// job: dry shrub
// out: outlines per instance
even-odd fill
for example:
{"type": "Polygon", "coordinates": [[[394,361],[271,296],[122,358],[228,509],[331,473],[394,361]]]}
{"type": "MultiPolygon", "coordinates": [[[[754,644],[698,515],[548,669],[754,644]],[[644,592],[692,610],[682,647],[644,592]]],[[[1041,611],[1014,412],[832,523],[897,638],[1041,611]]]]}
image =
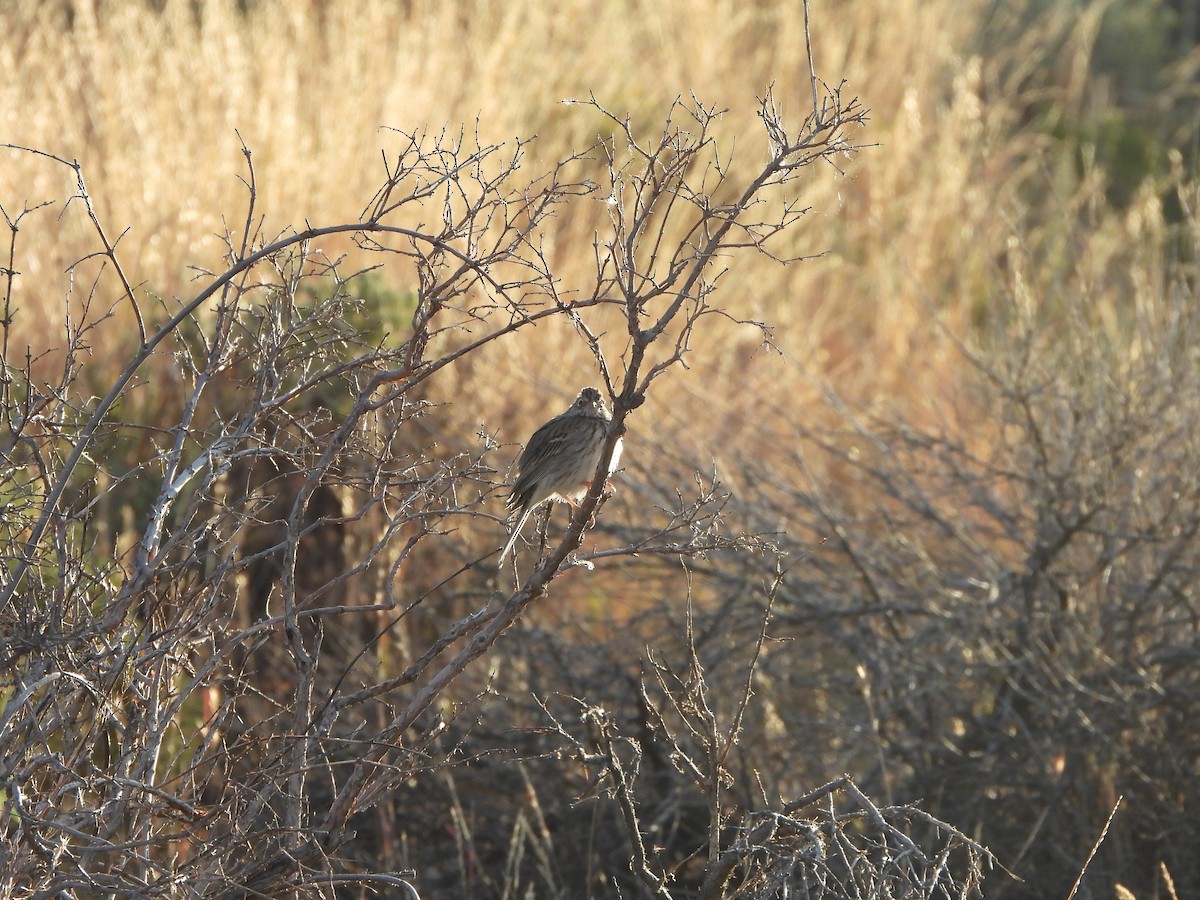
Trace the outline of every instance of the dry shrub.
{"type": "MultiPolygon", "coordinates": [[[[788,461],[743,458],[733,467],[736,501],[726,511],[732,529],[779,529],[779,545],[794,561],[776,604],[774,636],[792,641],[787,651],[766,654],[760,668],[782,745],[814,756],[817,769],[855,771],[865,790],[901,803],[915,800],[985,843],[1025,884],[1003,881],[992,888],[999,897],[1068,896],[1098,836],[1105,835],[1074,896],[1109,897],[1120,883],[1139,896],[1159,896],[1165,870],[1180,884],[1195,884],[1195,829],[1188,814],[1200,795],[1192,763],[1196,752],[1197,575],[1200,571],[1200,419],[1194,262],[1176,257],[1179,246],[1196,246],[1197,220],[1169,227],[1156,196],[1147,190],[1118,233],[1086,230],[1068,203],[1059,222],[1062,240],[1086,243],[1089,251],[1065,280],[1049,277],[1014,245],[992,315],[976,340],[953,343],[969,368],[959,386],[963,418],[929,422],[928,411],[864,410],[829,388],[822,412],[787,421],[797,438],[788,461]]],[[[1176,184],[1181,208],[1194,209],[1194,185],[1176,184]]],[[[747,590],[761,575],[746,569],[747,590]]]]}
{"type": "MultiPolygon", "coordinates": [[[[473,757],[510,756],[523,747],[470,724],[500,683],[537,691],[538,656],[518,667],[496,646],[531,606],[546,604],[560,580],[612,586],[586,574],[618,554],[682,560],[709,550],[767,552],[758,535],[715,531],[714,497],[679,498],[680,508],[627,548],[575,555],[602,504],[609,455],[653,387],[684,364],[705,324],[732,314],[717,302],[715,263],[747,250],[766,254],[806,217],[794,186],[813,164],[855,151],[862,105],[812,78],[813,111],[794,128],[767,93],[758,109],[772,152],[752,180],[727,174],[712,131],[719,114],[696,101],[675,105],[661,132],[647,139],[592,100],[581,108],[610,122],[617,135],[528,177],[528,145],[479,145],[455,135],[410,135],[359,220],[270,236],[262,231],[254,165],[244,177],[250,200],[243,228],[227,237],[227,260],[189,298],[147,305],[91,197],[80,164],[40,151],[31,154],[74,175],[72,203],[87,210],[101,259],[123,287],[112,304],[96,284],[63,317],[58,379],[48,385],[32,358],[4,361],[4,579],[0,594],[7,695],[0,721],[6,842],[0,873],[6,895],[212,896],[416,894],[391,845],[423,819],[411,856],[430,891],[510,894],[539,879],[559,897],[616,883],[652,896],[782,895],[800,884],[831,898],[880,893],[901,882],[924,896],[966,896],[981,879],[986,850],[917,809],[879,809],[846,778],[787,801],[733,790],[733,764],[767,622],[758,629],[733,718],[706,700],[705,669],[689,627],[687,675],[659,659],[641,691],[650,731],[678,776],[648,788],[670,802],[698,791],[707,815],[664,846],[641,823],[640,745],[588,700],[580,732],[545,705],[513,704],[511,721],[533,734],[527,754],[548,759],[563,786],[582,783],[621,830],[586,849],[584,870],[555,860],[527,766],[525,795],[513,805],[472,780],[473,757]],[[437,405],[470,400],[453,392],[458,365],[486,346],[563,319],[586,351],[615,412],[593,486],[563,535],[517,557],[516,584],[488,563],[496,443],[486,434],[437,439],[437,405]],[[412,275],[415,287],[403,340],[380,340],[353,278],[314,243],[339,234],[412,275]],[[588,292],[565,293],[544,249],[543,226],[562,208],[599,199],[609,219],[588,292]],[[80,375],[88,349],[130,321],[133,356],[100,396],[80,375]],[[508,858],[491,859],[492,833],[473,839],[477,808],[491,818],[516,814],[508,858]],[[139,379],[157,371],[175,402],[158,410],[133,402],[139,379]],[[436,827],[444,818],[461,851],[457,868],[439,865],[447,844],[436,827]],[[487,656],[494,671],[464,675],[487,656]]],[[[8,218],[13,241],[5,282],[11,299],[25,222],[46,210],[30,207],[8,218]]]]}

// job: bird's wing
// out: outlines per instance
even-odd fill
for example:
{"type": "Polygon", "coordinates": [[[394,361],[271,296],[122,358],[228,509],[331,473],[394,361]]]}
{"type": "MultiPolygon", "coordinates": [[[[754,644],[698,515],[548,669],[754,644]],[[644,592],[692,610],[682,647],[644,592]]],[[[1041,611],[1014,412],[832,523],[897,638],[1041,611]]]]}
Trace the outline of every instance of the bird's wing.
{"type": "Polygon", "coordinates": [[[522,508],[535,502],[534,495],[537,481],[545,475],[547,467],[553,459],[578,437],[579,430],[587,424],[588,419],[569,413],[564,413],[552,419],[539,428],[529,440],[518,461],[518,476],[512,488],[508,503],[511,509],[522,508]]]}
{"type": "Polygon", "coordinates": [[[570,439],[575,427],[579,424],[577,417],[560,415],[549,421],[539,428],[529,440],[518,461],[518,468],[522,474],[538,468],[539,464],[556,454],[563,444],[570,439]]]}

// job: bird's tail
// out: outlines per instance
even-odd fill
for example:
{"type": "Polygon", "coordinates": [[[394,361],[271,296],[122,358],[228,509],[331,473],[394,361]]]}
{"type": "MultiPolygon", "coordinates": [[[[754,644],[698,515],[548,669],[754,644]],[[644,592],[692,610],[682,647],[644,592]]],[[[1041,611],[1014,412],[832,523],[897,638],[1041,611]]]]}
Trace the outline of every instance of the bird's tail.
{"type": "Polygon", "coordinates": [[[502,564],[504,560],[512,549],[519,534],[532,508],[527,505],[521,513],[516,523],[512,529],[510,536],[499,557],[498,564],[502,564]]]}

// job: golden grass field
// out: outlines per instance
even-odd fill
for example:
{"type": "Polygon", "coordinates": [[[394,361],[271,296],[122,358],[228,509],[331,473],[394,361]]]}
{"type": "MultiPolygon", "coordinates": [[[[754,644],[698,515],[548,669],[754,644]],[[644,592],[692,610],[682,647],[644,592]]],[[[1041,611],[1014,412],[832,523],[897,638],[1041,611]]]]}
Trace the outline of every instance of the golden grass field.
{"type": "MultiPolygon", "coordinates": [[[[219,263],[219,233],[238,226],[246,211],[239,134],[253,155],[267,232],[356,219],[382,177],[381,151],[397,143],[392,132],[467,128],[485,142],[538,135],[528,157],[531,173],[592,142],[600,122],[559,100],[593,93],[609,110],[631,117],[649,136],[680,94],[729,108],[719,138],[738,169],[751,170],[765,152],[754,99],[770,84],[794,120],[806,112],[809,90],[801,3],[784,1],[750,4],[721,0],[563,3],[307,2],[202,3],[84,2],[7,3],[0,52],[0,140],[79,160],[96,206],[133,282],[154,296],[186,295],[194,267],[211,268],[219,263]]],[[[943,331],[969,337],[971,323],[1005,303],[1018,282],[1036,308],[1040,285],[1155,257],[1162,220],[1153,191],[1119,214],[1104,205],[1101,173],[1076,170],[1065,151],[1027,122],[1034,102],[1076,115],[1089,94],[1084,73],[1099,13],[1063,10],[1020,32],[992,0],[818,0],[812,4],[814,63],[819,76],[859,97],[870,112],[863,150],[839,173],[828,167],[808,175],[801,190],[813,210],[788,241],[787,251],[820,257],[784,267],[762,257],[739,257],[719,299],[739,315],[771,323],[781,355],[760,352],[753,328],[713,329],[699,345],[705,360],[652,399],[660,421],[692,421],[695,409],[713,409],[712,436],[779,406],[773,399],[806,396],[811,375],[863,400],[954,407],[959,355],[943,331]],[[1004,48],[979,45],[979,25],[985,19],[1020,36],[1004,48]],[[711,392],[729,400],[729,408],[701,399],[711,392]]],[[[27,218],[17,241],[16,345],[55,345],[70,263],[97,249],[79,203],[62,210],[72,187],[67,170],[40,156],[0,151],[0,202],[9,213],[48,200],[56,205],[27,218]]],[[[569,330],[544,329],[493,358],[520,413],[535,418],[589,378],[586,356],[569,330]],[[578,361],[579,373],[560,370],[563,359],[578,361]]],[[[553,258],[566,284],[584,287],[591,272],[590,238],[603,219],[593,205],[578,205],[558,219],[553,258]]],[[[1121,285],[1094,284],[1115,323],[1121,285]]],[[[115,366],[104,346],[94,348],[93,367],[115,366]]],[[[116,285],[102,280],[100,298],[116,296],[116,285]]]]}
{"type": "MultiPolygon", "coordinates": [[[[774,251],[808,258],[785,266],[752,252],[733,257],[716,301],[738,318],[764,321],[773,328],[773,350],[757,328],[711,317],[696,334],[689,369],[674,369],[630,419],[626,469],[638,480],[668,491],[694,467],[740,491],[755,488],[743,458],[777,459],[775,479],[803,479],[792,455],[799,426],[830,418],[821,393],[831,388],[862,409],[890,410],[980,448],[1002,441],[1002,424],[979,402],[967,353],[1019,321],[1042,347],[1070,340],[1111,344],[1114,371],[1137,356],[1137,320],[1164,305],[1171,234],[1160,200],[1171,186],[1190,196],[1181,178],[1146,182],[1120,210],[1106,201],[1106,175],[1078,141],[1055,138],[1106,114],[1109,93],[1088,74],[1104,7],[1062,4],[1023,24],[1020,4],[980,0],[811,3],[814,67],[871,110],[858,154],[806,171],[798,191],[811,211],[774,251]],[[680,451],[668,472],[661,447],[680,451]]],[[[591,94],[651,138],[680,95],[729,109],[716,133],[733,177],[752,178],[767,152],[756,100],[770,85],[792,119],[799,122],[811,103],[802,4],[791,2],[566,3],[215,2],[10,3],[0,47],[0,141],[80,161],[95,208],[150,316],[161,317],[205,283],[196,270],[221,270],[222,234],[239,230],[246,215],[245,165],[238,136],[252,153],[264,234],[357,220],[383,178],[382,152],[395,152],[402,132],[468,132],[483,144],[532,137],[525,164],[531,179],[613,130],[596,112],[560,102],[591,94]]],[[[98,273],[97,242],[67,168],[41,155],[0,149],[0,203],[9,215],[49,201],[22,221],[16,244],[11,363],[62,345],[65,297],[76,316],[98,273]]],[[[597,374],[589,350],[563,318],[469,356],[430,384],[431,399],[448,404],[436,426],[459,448],[483,428],[513,448],[597,374]]],[[[593,274],[592,240],[608,224],[603,204],[590,200],[562,208],[544,239],[564,291],[588,291],[593,274]]],[[[117,320],[94,333],[82,383],[100,395],[132,352],[135,331],[110,268],[99,277],[90,316],[114,307],[117,320]]],[[[151,378],[130,395],[140,422],[173,416],[182,398],[159,386],[177,381],[162,353],[151,378]]],[[[349,271],[380,262],[345,239],[321,247],[349,271]]],[[[393,264],[378,275],[397,301],[413,289],[410,272],[393,264]]],[[[854,478],[823,458],[808,462],[848,488],[854,478]]],[[[383,328],[406,333],[400,309],[383,328]]],[[[152,451],[134,447],[130,467],[152,451]]]]}

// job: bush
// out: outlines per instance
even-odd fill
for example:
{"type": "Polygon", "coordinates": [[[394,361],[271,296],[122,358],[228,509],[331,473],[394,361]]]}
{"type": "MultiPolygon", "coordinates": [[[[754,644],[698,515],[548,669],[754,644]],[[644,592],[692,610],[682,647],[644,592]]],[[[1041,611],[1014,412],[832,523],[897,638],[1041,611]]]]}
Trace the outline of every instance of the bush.
{"type": "MultiPolygon", "coordinates": [[[[525,147],[478,146],[456,135],[411,135],[360,221],[268,236],[258,230],[258,189],[247,149],[249,204],[242,232],[228,236],[228,263],[187,300],[147,306],[92,207],[80,165],[43,154],[72,173],[105,259],[123,286],[116,306],[104,308],[100,290],[69,306],[58,352],[18,367],[5,352],[4,584],[0,593],[8,686],[1,723],[8,849],[0,862],[6,892],[15,895],[220,896],[415,891],[395,864],[396,802],[418,810],[425,830],[408,840],[431,890],[512,892],[535,876],[558,896],[612,883],[655,896],[778,894],[802,883],[828,897],[910,883],[923,896],[957,894],[978,880],[982,848],[915,809],[879,809],[845,777],[789,801],[751,802],[752,788],[733,789],[733,762],[768,621],[764,614],[743,667],[738,706],[716,712],[691,630],[674,665],[658,657],[647,685],[631,670],[614,699],[640,698],[644,736],[636,740],[590,696],[601,675],[578,682],[577,700],[555,699],[565,683],[534,654],[510,683],[545,695],[517,743],[469,724],[495,690],[469,674],[477,659],[515,667],[499,639],[569,576],[615,554],[575,554],[603,499],[600,478],[571,523],[511,588],[479,549],[495,539],[493,439],[436,438],[439,413],[457,372],[482,348],[554,318],[568,321],[588,350],[615,411],[606,454],[654,385],[685,361],[696,329],[724,311],[715,301],[714,264],[741,249],[765,252],[804,216],[791,187],[810,164],[850,150],[863,110],[833,89],[794,132],[765,97],[760,110],[771,152],[758,176],[743,184],[724,176],[710,131],[718,113],[697,103],[676,105],[660,137],[647,144],[593,100],[581,105],[610,124],[611,138],[526,180],[525,147]],[[321,238],[346,233],[414,280],[406,333],[382,340],[354,279],[316,248],[321,238]],[[606,202],[612,231],[598,239],[592,289],[566,293],[543,249],[542,229],[562,204],[606,202]],[[552,858],[536,785],[554,777],[596,797],[580,808],[609,822],[615,840],[558,841],[583,864],[552,858]],[[101,396],[83,390],[85,353],[122,321],[133,324],[132,358],[101,396]],[[658,758],[650,791],[701,813],[659,847],[660,820],[643,828],[642,743],[658,758]],[[439,821],[451,829],[462,853],[457,869],[428,862],[439,821]],[[528,762],[469,787],[482,759],[514,751],[528,762]],[[908,829],[929,830],[930,851],[920,851],[908,829]],[[525,798],[488,797],[506,782],[525,798]],[[42,381],[51,358],[59,375],[42,381]]],[[[768,548],[751,534],[724,538],[712,530],[715,497],[697,496],[624,551],[680,560],[709,549],[768,548]]],[[[29,209],[9,219],[14,242],[6,283],[12,297],[18,234],[29,209]]],[[[579,818],[558,796],[552,814],[579,818]]]]}
{"type": "MultiPolygon", "coordinates": [[[[1146,259],[1133,260],[1127,319],[1114,324],[1109,303],[1082,268],[1057,286],[1030,286],[1020,260],[979,340],[957,346],[969,366],[960,385],[960,417],[861,409],[828,390],[825,405],[786,420],[797,439],[789,459],[740,458],[736,508],[726,511],[734,528],[781,528],[780,551],[799,559],[777,596],[773,635],[793,642],[789,652],[759,664],[774,704],[818,696],[824,702],[779,716],[785,746],[810,748],[817,734],[823,769],[856,771],[865,790],[904,803],[915,802],[985,843],[1026,884],[1004,883],[999,894],[1015,897],[1069,896],[1094,843],[1105,836],[1075,897],[1175,895],[1169,877],[1190,886],[1200,877],[1192,850],[1198,836],[1186,813],[1200,798],[1194,766],[1197,681],[1196,580],[1200,570],[1200,480],[1197,340],[1200,336],[1192,263],[1181,264],[1162,282],[1140,277],[1146,259]]],[[[1179,234],[1163,233],[1150,258],[1199,235],[1194,219],[1179,234]]],[[[746,585],[760,576],[747,568],[746,585]]]]}

